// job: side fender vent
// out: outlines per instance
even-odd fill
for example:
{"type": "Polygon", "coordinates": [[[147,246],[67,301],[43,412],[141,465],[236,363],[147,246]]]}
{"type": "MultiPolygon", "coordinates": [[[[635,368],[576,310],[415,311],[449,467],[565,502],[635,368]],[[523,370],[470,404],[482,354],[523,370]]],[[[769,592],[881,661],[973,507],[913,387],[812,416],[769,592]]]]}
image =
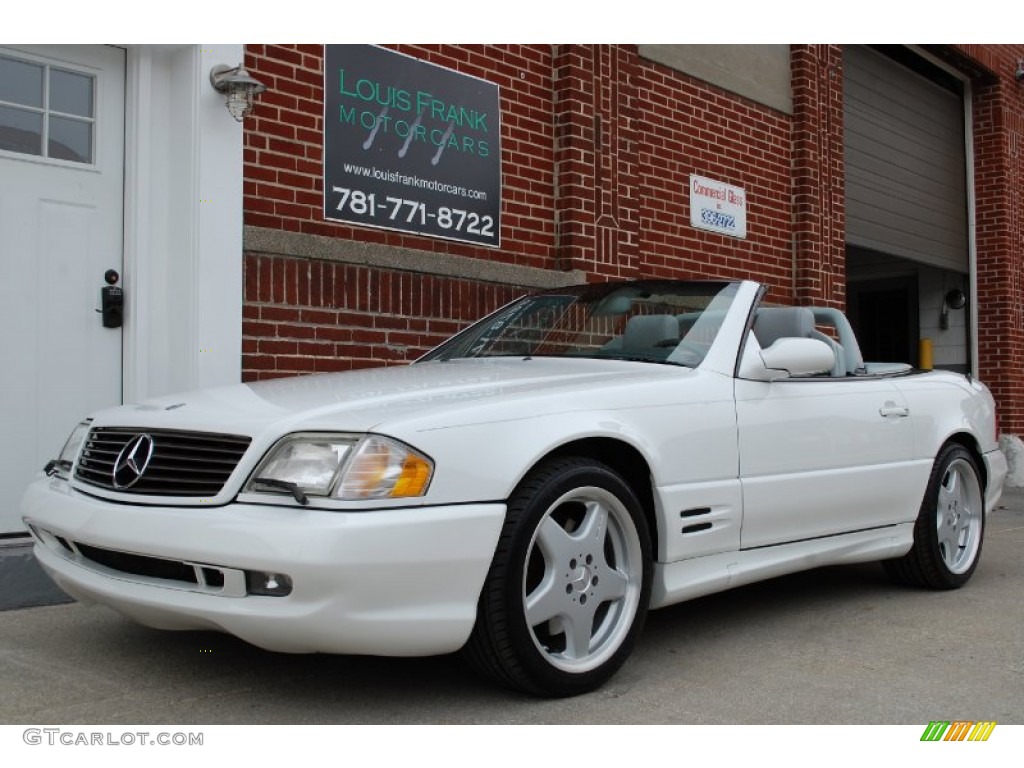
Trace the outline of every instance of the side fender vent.
{"type": "MultiPolygon", "coordinates": [[[[679,513],[681,518],[688,521],[710,515],[713,510],[709,507],[700,507],[684,510],[679,513]]],[[[714,524],[710,521],[701,521],[699,522],[689,522],[682,527],[681,534],[692,534],[711,529],[714,524]]]]}
{"type": "Polygon", "coordinates": [[[704,522],[702,523],[693,524],[682,527],[682,534],[689,534],[707,530],[712,528],[712,522],[704,522]]]}

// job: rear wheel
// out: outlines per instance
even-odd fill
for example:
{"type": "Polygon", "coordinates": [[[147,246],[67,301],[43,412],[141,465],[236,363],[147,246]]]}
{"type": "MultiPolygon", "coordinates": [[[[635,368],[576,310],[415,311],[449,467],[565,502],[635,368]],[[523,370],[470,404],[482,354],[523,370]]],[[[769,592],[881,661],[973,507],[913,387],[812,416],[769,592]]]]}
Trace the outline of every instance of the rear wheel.
{"type": "Polygon", "coordinates": [[[984,536],[984,498],[980,473],[975,457],[961,445],[949,444],[942,450],[936,460],[914,529],[914,544],[910,552],[902,558],[885,562],[886,571],[898,581],[934,589],[955,589],[966,583],[978,565],[984,536]]]}
{"type": "Polygon", "coordinates": [[[510,500],[505,524],[480,600],[477,622],[465,652],[475,667],[505,684],[542,696],[570,696],[593,690],[610,678],[626,659],[643,624],[649,600],[652,568],[649,535],[641,507],[631,488],[612,469],[586,458],[561,458],[550,461],[524,479],[510,500]]]}

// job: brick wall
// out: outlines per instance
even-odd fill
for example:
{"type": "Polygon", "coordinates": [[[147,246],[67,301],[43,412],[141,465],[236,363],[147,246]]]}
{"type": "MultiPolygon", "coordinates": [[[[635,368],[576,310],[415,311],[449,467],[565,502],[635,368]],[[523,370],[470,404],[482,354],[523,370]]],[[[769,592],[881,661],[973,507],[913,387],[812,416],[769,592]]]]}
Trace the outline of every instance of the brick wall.
{"type": "Polygon", "coordinates": [[[557,218],[559,266],[581,269],[599,278],[633,278],[642,273],[638,250],[638,209],[643,203],[637,176],[638,135],[643,129],[637,127],[638,96],[635,53],[620,46],[559,45],[555,67],[556,110],[553,116],[556,127],[557,218]]]}
{"type": "MultiPolygon", "coordinates": [[[[632,45],[395,46],[400,51],[501,85],[502,245],[499,250],[322,220],[322,47],[255,45],[247,47],[246,67],[269,86],[245,127],[245,225],[402,251],[409,263],[375,266],[252,251],[245,256],[244,375],[246,379],[410,361],[461,325],[527,290],[525,285],[436,272],[436,260],[450,257],[547,271],[578,270],[590,280],[639,276],[754,278],[770,284],[777,301],[845,305],[845,238],[842,49],[833,45],[796,45],[791,48],[793,114],[779,112],[643,58],[632,45]],[[748,236],[742,240],[695,230],[689,225],[689,174],[708,176],[747,190],[748,236]]],[[[1021,183],[1024,178],[1024,102],[1013,73],[1024,46],[971,46],[933,48],[972,78],[981,376],[998,396],[1002,429],[1024,434],[1024,291],[1021,183]]]]}
{"type": "Polygon", "coordinates": [[[642,273],[661,277],[724,278],[747,278],[764,281],[774,288],[773,299],[793,301],[791,228],[792,212],[792,117],[720,90],[669,68],[642,60],[639,66],[639,98],[638,121],[643,127],[638,138],[640,205],[639,250],[642,273]],[[691,226],[688,185],[691,173],[743,187],[747,194],[747,238],[741,239],[695,229],[691,226]]]}
{"type": "Polygon", "coordinates": [[[794,202],[793,238],[795,257],[794,278],[796,303],[845,307],[845,209],[843,123],[843,94],[842,51],[838,45],[793,46],[792,57],[794,116],[792,193],[794,202]]]}
{"type": "Polygon", "coordinates": [[[245,130],[245,219],[246,225],[405,249],[423,255],[410,261],[409,271],[332,264],[309,259],[250,253],[246,254],[242,373],[246,379],[412,360],[455,327],[526,291],[521,287],[430,276],[429,254],[450,255],[552,270],[581,269],[591,280],[646,276],[751,277],[771,283],[781,301],[795,297],[792,263],[791,118],[638,57],[636,46],[395,46],[403,53],[495,82],[501,87],[502,131],[502,248],[493,249],[324,221],[322,215],[322,47],[249,45],[245,66],[268,86],[245,130]],[[692,172],[743,187],[748,193],[748,236],[744,241],[690,228],[687,185],[692,172]],[[354,280],[362,287],[357,302],[344,287],[354,280]],[[412,304],[417,310],[408,319],[400,301],[412,304]],[[458,299],[437,299],[437,292],[456,292],[458,299]],[[399,300],[393,286],[403,286],[399,300]]]}
{"type": "Polygon", "coordinates": [[[1024,236],[1021,192],[1024,176],[1024,95],[1014,76],[1017,62],[1024,58],[1024,46],[962,46],[963,52],[987,71],[976,80],[973,96],[974,110],[973,116],[976,229],[978,259],[977,286],[979,313],[979,375],[992,389],[999,405],[1000,426],[1005,432],[1024,434],[1024,257],[1024,236]]]}
{"type": "Polygon", "coordinates": [[[246,255],[243,351],[247,379],[352,369],[406,362],[418,357],[475,318],[511,300],[521,292],[513,288],[451,278],[375,269],[302,258],[268,257],[246,255]]]}
{"type": "Polygon", "coordinates": [[[296,231],[315,226],[321,205],[323,79],[322,72],[322,47],[318,45],[288,46],[250,45],[247,49],[245,65],[268,86],[244,133],[244,203],[246,224],[296,231]]]}
{"type": "Polygon", "coordinates": [[[247,253],[245,259],[245,297],[243,335],[243,378],[247,380],[292,374],[409,362],[470,321],[525,292],[525,288],[420,273],[429,254],[453,255],[553,270],[556,265],[554,186],[553,65],[551,46],[396,46],[401,52],[498,83],[501,88],[502,132],[502,248],[493,249],[322,220],[323,52],[321,46],[249,45],[246,54],[246,68],[268,85],[245,131],[245,225],[408,249],[423,256],[410,259],[409,271],[340,264],[308,259],[247,253]]]}

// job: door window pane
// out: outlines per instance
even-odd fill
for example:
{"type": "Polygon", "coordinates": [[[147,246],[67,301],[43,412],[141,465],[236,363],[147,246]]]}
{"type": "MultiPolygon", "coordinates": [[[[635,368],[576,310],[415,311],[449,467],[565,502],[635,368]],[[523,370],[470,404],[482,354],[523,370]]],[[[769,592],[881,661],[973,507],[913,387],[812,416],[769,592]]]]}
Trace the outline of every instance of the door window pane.
{"type": "Polygon", "coordinates": [[[0,150],[4,150],[34,155],[42,155],[43,113],[13,108],[0,105],[0,150]]]}
{"type": "Polygon", "coordinates": [[[92,124],[88,122],[50,115],[49,122],[48,157],[86,163],[92,163],[92,124]]]}
{"type": "Polygon", "coordinates": [[[57,69],[51,69],[50,81],[49,107],[51,111],[88,117],[93,117],[93,77],[57,69]]]}
{"type": "Polygon", "coordinates": [[[0,150],[87,164],[94,164],[96,76],[45,64],[0,55],[0,150]]]}
{"type": "Polygon", "coordinates": [[[43,66],[6,57],[0,56],[0,101],[39,108],[43,107],[43,66]]]}

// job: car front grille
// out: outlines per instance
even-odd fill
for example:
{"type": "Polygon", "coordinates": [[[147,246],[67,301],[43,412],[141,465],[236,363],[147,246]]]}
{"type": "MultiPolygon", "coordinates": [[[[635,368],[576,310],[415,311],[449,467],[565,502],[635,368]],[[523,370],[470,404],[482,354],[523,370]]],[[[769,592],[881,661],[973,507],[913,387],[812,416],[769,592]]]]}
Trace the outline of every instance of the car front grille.
{"type": "Polygon", "coordinates": [[[251,437],[211,433],[120,427],[97,427],[90,431],[80,454],[75,474],[77,480],[94,486],[127,494],[179,497],[213,497],[221,491],[251,442],[251,437]],[[130,466],[125,466],[130,458],[135,458],[130,466]],[[133,451],[141,443],[139,450],[133,451]]]}

